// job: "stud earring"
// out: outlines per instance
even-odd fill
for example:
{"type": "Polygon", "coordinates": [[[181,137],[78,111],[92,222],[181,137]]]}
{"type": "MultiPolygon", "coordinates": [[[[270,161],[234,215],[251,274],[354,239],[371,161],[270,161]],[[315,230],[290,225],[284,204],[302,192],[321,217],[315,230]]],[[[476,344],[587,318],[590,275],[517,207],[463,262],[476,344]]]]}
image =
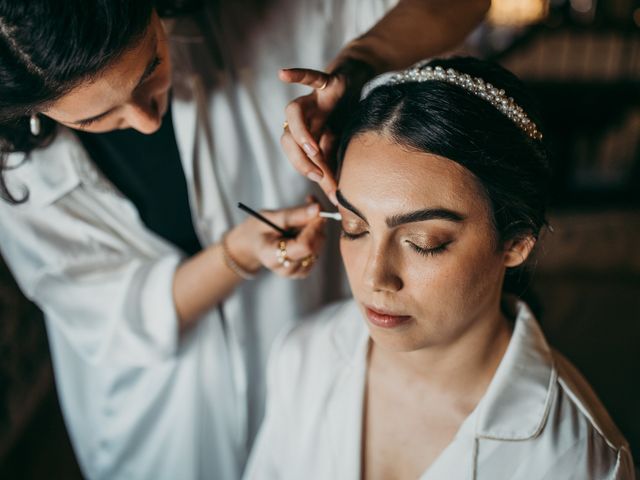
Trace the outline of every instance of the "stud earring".
{"type": "Polygon", "coordinates": [[[40,119],[37,114],[33,114],[32,116],[31,114],[29,121],[30,131],[33,136],[37,136],[40,134],[41,130],[41,123],[40,119]]]}

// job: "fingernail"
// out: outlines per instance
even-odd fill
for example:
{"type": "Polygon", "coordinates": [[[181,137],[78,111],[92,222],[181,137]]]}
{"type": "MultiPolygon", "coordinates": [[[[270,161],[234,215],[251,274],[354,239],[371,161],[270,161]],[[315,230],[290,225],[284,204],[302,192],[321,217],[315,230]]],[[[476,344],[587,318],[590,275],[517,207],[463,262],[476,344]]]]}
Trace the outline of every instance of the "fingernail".
{"type": "Polygon", "coordinates": [[[314,204],[311,205],[307,207],[307,214],[310,216],[316,216],[319,211],[319,205],[314,203],[314,204]]]}
{"type": "Polygon", "coordinates": [[[318,183],[322,181],[322,175],[316,172],[312,171],[307,174],[307,178],[312,181],[318,183]]]}
{"type": "Polygon", "coordinates": [[[308,156],[312,157],[316,155],[317,155],[318,152],[317,151],[310,143],[306,142],[303,145],[303,149],[304,149],[308,156]]]}

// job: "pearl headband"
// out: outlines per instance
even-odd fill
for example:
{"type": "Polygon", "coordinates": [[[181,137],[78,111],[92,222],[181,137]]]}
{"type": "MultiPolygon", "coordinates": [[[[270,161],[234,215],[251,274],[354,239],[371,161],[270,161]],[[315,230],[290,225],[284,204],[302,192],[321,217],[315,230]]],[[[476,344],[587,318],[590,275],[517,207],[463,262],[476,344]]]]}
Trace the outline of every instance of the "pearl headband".
{"type": "Polygon", "coordinates": [[[531,138],[535,140],[541,140],[542,136],[534,122],[530,120],[524,111],[511,97],[507,97],[505,91],[497,88],[480,78],[461,73],[451,68],[446,70],[440,66],[422,66],[418,65],[400,72],[383,75],[369,84],[363,92],[363,98],[367,96],[374,88],[385,85],[393,85],[413,82],[442,81],[460,86],[466,90],[487,101],[511,120],[531,138]]]}

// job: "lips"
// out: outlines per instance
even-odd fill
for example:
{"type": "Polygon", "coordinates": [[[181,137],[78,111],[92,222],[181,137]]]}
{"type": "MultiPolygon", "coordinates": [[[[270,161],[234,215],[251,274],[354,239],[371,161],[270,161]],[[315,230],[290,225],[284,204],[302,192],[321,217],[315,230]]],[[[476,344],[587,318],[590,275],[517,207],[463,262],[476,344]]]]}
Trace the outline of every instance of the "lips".
{"type": "Polygon", "coordinates": [[[399,327],[407,323],[412,317],[407,315],[401,315],[385,310],[373,308],[365,305],[365,311],[368,321],[377,327],[390,329],[399,327]]]}

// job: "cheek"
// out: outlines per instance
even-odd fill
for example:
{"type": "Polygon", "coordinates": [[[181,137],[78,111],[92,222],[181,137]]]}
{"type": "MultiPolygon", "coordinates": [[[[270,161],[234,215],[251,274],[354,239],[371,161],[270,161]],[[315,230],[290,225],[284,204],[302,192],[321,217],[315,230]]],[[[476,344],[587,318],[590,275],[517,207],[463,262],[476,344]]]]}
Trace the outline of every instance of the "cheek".
{"type": "Polygon", "coordinates": [[[419,298],[434,300],[422,303],[428,308],[436,307],[457,310],[464,305],[478,305],[493,297],[492,292],[500,287],[499,283],[501,274],[500,259],[494,252],[473,250],[462,250],[446,252],[432,259],[427,258],[422,261],[416,260],[409,268],[411,278],[406,282],[418,287],[413,291],[414,296],[421,295],[419,298]]]}

